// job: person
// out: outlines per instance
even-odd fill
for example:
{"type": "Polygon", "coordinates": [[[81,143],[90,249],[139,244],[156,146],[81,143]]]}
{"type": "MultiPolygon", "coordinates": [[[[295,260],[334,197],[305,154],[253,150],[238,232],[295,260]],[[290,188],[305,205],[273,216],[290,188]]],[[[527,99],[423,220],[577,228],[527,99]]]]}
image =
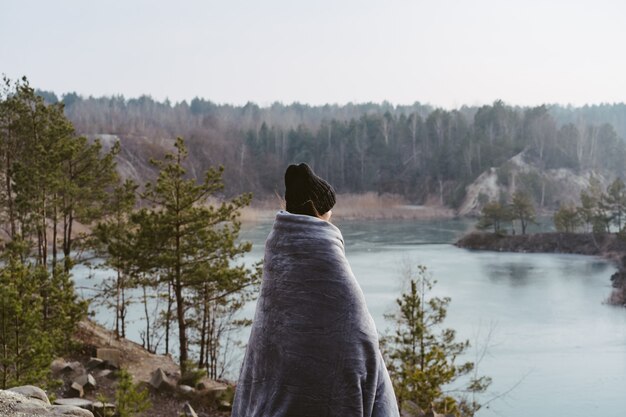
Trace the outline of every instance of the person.
{"type": "Polygon", "coordinates": [[[336,197],[332,186],[315,174],[306,163],[288,166],[285,175],[285,194],[286,210],[279,211],[266,242],[261,290],[239,379],[236,385],[232,417],[399,417],[395,395],[379,347],[378,335],[372,318],[367,309],[362,291],[353,274],[345,256],[344,241],[340,230],[329,221],[336,197]]]}

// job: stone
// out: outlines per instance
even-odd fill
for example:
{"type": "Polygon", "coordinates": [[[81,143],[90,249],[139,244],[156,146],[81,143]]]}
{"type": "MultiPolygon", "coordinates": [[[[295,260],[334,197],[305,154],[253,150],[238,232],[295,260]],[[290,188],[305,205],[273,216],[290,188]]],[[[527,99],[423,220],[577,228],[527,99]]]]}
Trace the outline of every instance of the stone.
{"type": "Polygon", "coordinates": [[[80,384],[85,391],[91,391],[95,389],[96,387],[96,381],[94,377],[90,374],[86,374],[77,378],[74,382],[80,384]]]}
{"type": "Polygon", "coordinates": [[[149,382],[151,386],[157,390],[173,390],[175,385],[174,385],[169,378],[161,368],[157,368],[152,374],[149,382]]]}
{"type": "Polygon", "coordinates": [[[95,416],[107,416],[114,415],[116,408],[115,404],[96,401],[92,403],[91,410],[95,416]]]}
{"type": "Polygon", "coordinates": [[[90,358],[86,365],[87,370],[100,369],[104,368],[105,366],[105,362],[104,360],[100,358],[96,358],[92,357],[93,358],[90,358]]]}
{"type": "Polygon", "coordinates": [[[97,348],[97,358],[98,358],[104,361],[107,367],[115,369],[120,369],[121,361],[121,351],[117,349],[107,348],[97,348]]]}
{"type": "Polygon", "coordinates": [[[53,374],[59,374],[65,368],[68,363],[65,359],[61,358],[57,358],[52,361],[50,368],[53,374]]]}
{"type": "Polygon", "coordinates": [[[30,402],[23,402],[15,404],[13,408],[14,413],[30,416],[36,416],[49,414],[48,408],[42,403],[36,400],[34,402],[28,401],[30,402]]]}
{"type": "Polygon", "coordinates": [[[54,400],[53,405],[64,405],[77,407],[82,408],[89,410],[92,408],[93,401],[77,398],[62,398],[54,400]]]}
{"type": "Polygon", "coordinates": [[[9,391],[21,394],[27,398],[36,400],[40,401],[45,405],[50,405],[50,402],[45,392],[41,388],[34,386],[30,385],[22,386],[11,388],[7,391],[9,391]]]}
{"type": "Polygon", "coordinates": [[[208,386],[205,391],[207,397],[216,400],[222,397],[224,393],[229,389],[226,385],[220,385],[214,384],[208,386]]]}
{"type": "Polygon", "coordinates": [[[183,395],[189,395],[193,394],[195,390],[194,389],[193,387],[186,385],[182,384],[184,385],[179,385],[177,388],[178,392],[183,395]]]}
{"type": "Polygon", "coordinates": [[[63,369],[63,373],[70,374],[74,373],[78,373],[79,374],[84,372],[84,368],[80,362],[76,361],[67,364],[65,368],[63,369]]]}
{"type": "Polygon", "coordinates": [[[63,405],[59,405],[55,406],[52,406],[51,411],[53,412],[52,416],[59,417],[63,416],[65,417],[69,416],[74,417],[94,417],[94,415],[91,411],[81,408],[73,406],[63,405]]]}
{"type": "Polygon", "coordinates": [[[218,411],[232,411],[232,406],[229,402],[224,400],[220,400],[218,403],[218,411]]]}
{"type": "Polygon", "coordinates": [[[96,377],[101,378],[105,378],[114,379],[115,377],[115,372],[109,369],[103,369],[96,374],[96,377]]]}
{"type": "Polygon", "coordinates": [[[20,393],[7,390],[6,391],[0,390],[0,416],[5,417],[75,417],[95,417],[89,410],[79,408],[73,405],[53,405],[45,404],[40,398],[34,397],[29,397],[20,393]]]}
{"type": "Polygon", "coordinates": [[[184,416],[187,417],[198,417],[197,413],[195,411],[187,401],[183,406],[183,410],[182,411],[184,416]]]}
{"type": "Polygon", "coordinates": [[[61,368],[60,369],[59,373],[66,374],[80,373],[81,372],[83,368],[81,363],[77,361],[73,361],[75,362],[65,362],[61,368]]]}
{"type": "Polygon", "coordinates": [[[68,396],[74,398],[80,398],[84,397],[84,390],[82,385],[76,382],[72,382],[72,383],[68,391],[68,396]]]}

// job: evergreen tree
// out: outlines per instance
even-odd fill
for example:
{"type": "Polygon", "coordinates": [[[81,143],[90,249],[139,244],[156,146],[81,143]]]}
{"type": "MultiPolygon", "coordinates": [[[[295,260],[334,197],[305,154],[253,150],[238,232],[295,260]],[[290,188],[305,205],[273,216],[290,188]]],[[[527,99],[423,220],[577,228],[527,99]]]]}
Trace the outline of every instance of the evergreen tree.
{"type": "Polygon", "coordinates": [[[86,139],[75,137],[73,126],[64,116],[62,104],[48,104],[36,94],[25,78],[13,84],[5,78],[0,100],[0,169],[2,176],[0,216],[7,232],[7,241],[3,250],[0,289],[2,296],[2,309],[3,381],[39,383],[45,377],[51,357],[62,354],[70,348],[75,326],[86,314],[86,303],[78,300],[70,274],[74,254],[70,242],[76,235],[71,226],[72,218],[88,219],[77,212],[94,212],[90,208],[97,204],[103,205],[92,190],[104,190],[114,172],[112,154],[102,157],[98,144],[89,144],[86,139]],[[66,211],[65,196],[74,190],[83,202],[72,205],[71,212],[66,211]],[[104,164],[107,168],[94,174],[101,187],[96,187],[93,182],[84,181],[84,175],[91,170],[104,164]],[[63,264],[59,263],[60,244],[65,255],[63,264]],[[90,150],[91,159],[85,157],[83,150],[90,150]],[[70,220],[64,217],[69,212],[70,220]]]}
{"type": "Polygon", "coordinates": [[[116,415],[119,417],[132,417],[147,410],[151,407],[149,396],[149,392],[138,384],[134,384],[132,381],[132,377],[128,371],[122,368],[117,375],[117,385],[115,395],[116,415]]]}
{"type": "Polygon", "coordinates": [[[578,209],[581,218],[588,228],[590,227],[594,233],[608,233],[610,230],[610,226],[612,218],[612,214],[609,207],[606,194],[602,190],[601,182],[595,177],[591,177],[589,185],[585,190],[581,191],[581,205],[578,209]]]}
{"type": "MultiPolygon", "coordinates": [[[[186,172],[183,166],[188,154],[183,139],[177,138],[175,145],[175,153],[165,155],[165,160],[152,162],[160,171],[156,183],[148,183],[143,197],[152,204],[151,215],[144,218],[149,221],[141,225],[155,231],[158,238],[151,241],[154,265],[171,287],[176,310],[175,314],[178,330],[181,371],[184,372],[189,355],[190,302],[194,295],[203,294],[201,299],[207,302],[213,302],[240,291],[252,284],[256,278],[250,271],[240,266],[233,266],[232,261],[251,249],[250,243],[238,243],[237,239],[240,225],[238,221],[239,210],[250,202],[251,195],[245,194],[215,206],[209,203],[209,199],[224,187],[221,178],[223,168],[210,168],[206,173],[202,182],[198,184],[194,179],[186,178],[186,172]]],[[[213,319],[209,317],[202,317],[202,322],[213,319]]],[[[210,308],[205,312],[210,315],[210,308]]]]}
{"type": "Polygon", "coordinates": [[[481,211],[481,216],[477,225],[478,229],[487,229],[493,227],[493,232],[497,233],[501,232],[503,223],[511,220],[511,214],[507,207],[502,205],[495,200],[484,205],[481,211]]]}
{"type": "Polygon", "coordinates": [[[510,207],[511,215],[513,219],[521,221],[520,222],[522,233],[525,235],[528,224],[535,222],[535,209],[531,197],[527,194],[523,192],[517,192],[513,195],[510,207]]]}
{"type": "Polygon", "coordinates": [[[386,317],[393,320],[397,326],[395,334],[384,339],[385,349],[389,359],[389,370],[401,411],[409,411],[413,403],[423,411],[430,410],[431,406],[438,412],[463,416],[471,416],[480,408],[480,404],[472,395],[486,391],[492,380],[487,377],[474,377],[470,375],[476,365],[471,362],[457,363],[458,356],[464,353],[469,347],[469,341],[456,341],[456,334],[454,330],[441,328],[446,317],[450,298],[431,297],[430,293],[436,281],[432,281],[425,267],[420,265],[417,269],[408,271],[410,289],[397,300],[399,310],[396,314],[386,317]],[[459,391],[472,397],[455,397],[445,392],[445,386],[465,377],[470,378],[465,387],[459,391]]]}
{"type": "Polygon", "coordinates": [[[617,227],[618,233],[622,228],[622,222],[624,214],[626,211],[626,186],[620,178],[616,178],[608,187],[604,200],[608,209],[610,212],[612,221],[617,227]]]}
{"type": "Polygon", "coordinates": [[[104,221],[98,223],[95,230],[95,235],[100,244],[105,255],[105,267],[115,270],[115,278],[102,281],[102,291],[101,296],[106,304],[110,305],[115,311],[116,316],[115,323],[115,336],[125,338],[127,308],[131,301],[128,297],[128,289],[135,288],[138,283],[136,279],[138,256],[136,251],[137,227],[132,221],[131,216],[135,208],[137,185],[131,180],[127,180],[122,184],[117,186],[113,191],[110,201],[110,216],[104,221]],[[111,298],[115,301],[110,303],[111,298]]]}
{"type": "MultiPolygon", "coordinates": [[[[34,266],[24,264],[14,250],[10,249],[3,258],[3,266],[0,272],[0,388],[6,389],[12,386],[28,384],[37,384],[45,381],[49,370],[49,365],[58,349],[55,349],[54,336],[50,329],[45,329],[41,314],[43,307],[43,301],[39,288],[39,283],[47,278],[44,271],[34,266]]],[[[16,242],[12,242],[13,247],[17,246],[16,242]]]]}
{"type": "Polygon", "coordinates": [[[556,230],[560,232],[567,232],[571,233],[575,232],[582,223],[580,212],[576,207],[568,206],[561,206],[557,212],[553,215],[553,219],[556,230]]]}

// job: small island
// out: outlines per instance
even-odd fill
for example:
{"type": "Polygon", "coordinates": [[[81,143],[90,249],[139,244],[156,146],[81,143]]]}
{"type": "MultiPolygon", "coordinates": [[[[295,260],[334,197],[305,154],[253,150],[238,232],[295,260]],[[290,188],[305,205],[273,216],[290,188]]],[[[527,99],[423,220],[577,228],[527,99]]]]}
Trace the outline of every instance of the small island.
{"type": "Polygon", "coordinates": [[[608,304],[626,306],[626,226],[624,219],[626,212],[626,186],[619,177],[605,188],[597,178],[591,177],[587,188],[580,192],[580,205],[562,204],[552,215],[555,232],[527,233],[527,227],[536,222],[536,209],[531,197],[528,193],[521,191],[514,192],[508,205],[503,199],[484,202],[476,227],[479,231],[470,232],[455,243],[457,247],[475,250],[506,252],[575,254],[602,257],[610,261],[618,268],[611,278],[613,290],[607,300],[608,304]],[[510,225],[511,234],[507,233],[508,229],[505,225],[510,225]],[[522,234],[516,234],[517,229],[522,234]]]}

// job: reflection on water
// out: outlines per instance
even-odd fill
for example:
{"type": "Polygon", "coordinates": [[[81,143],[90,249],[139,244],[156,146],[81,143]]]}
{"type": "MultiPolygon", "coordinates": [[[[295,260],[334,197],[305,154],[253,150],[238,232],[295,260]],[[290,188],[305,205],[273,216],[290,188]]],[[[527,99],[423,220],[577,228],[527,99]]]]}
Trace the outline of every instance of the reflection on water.
{"type": "Polygon", "coordinates": [[[495,282],[499,282],[505,280],[511,285],[516,286],[523,286],[528,284],[530,275],[535,271],[533,265],[527,263],[513,262],[502,264],[487,264],[483,266],[489,278],[495,282]]]}

